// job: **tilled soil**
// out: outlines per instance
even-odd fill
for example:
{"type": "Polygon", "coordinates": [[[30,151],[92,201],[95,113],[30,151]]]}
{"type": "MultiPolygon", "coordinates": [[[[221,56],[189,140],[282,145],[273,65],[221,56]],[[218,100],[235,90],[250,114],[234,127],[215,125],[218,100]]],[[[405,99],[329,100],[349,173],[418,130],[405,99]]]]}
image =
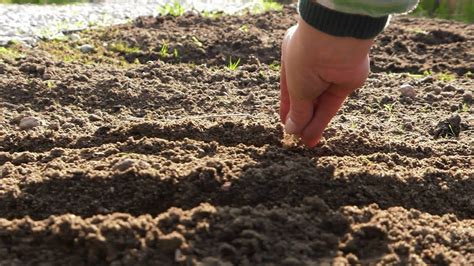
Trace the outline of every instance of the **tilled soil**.
{"type": "Polygon", "coordinates": [[[118,40],[140,46],[141,52],[109,54],[140,62],[124,67],[106,63],[88,64],[60,61],[42,46],[26,51],[26,57],[0,60],[0,166],[0,265],[44,264],[49,265],[193,265],[261,265],[378,264],[474,264],[474,120],[472,106],[472,78],[467,73],[473,70],[473,26],[451,22],[398,17],[378,40],[373,50],[373,72],[363,88],[351,96],[325,133],[324,140],[315,148],[283,145],[283,131],[278,118],[278,75],[279,42],[285,30],[295,19],[293,10],[285,9],[285,14],[277,13],[213,19],[189,15],[178,18],[141,18],[134,24],[120,26],[89,34],[103,41],[118,40]],[[242,59],[240,68],[233,71],[225,67],[230,56],[242,59]],[[170,56],[154,55],[167,39],[170,56]],[[414,93],[401,95],[401,84],[412,85],[414,93]],[[396,72],[423,73],[429,69],[434,75],[392,74],[396,72]],[[182,41],[191,35],[198,40],[182,41]],[[179,50],[177,58],[172,55],[175,48],[179,50]]]}

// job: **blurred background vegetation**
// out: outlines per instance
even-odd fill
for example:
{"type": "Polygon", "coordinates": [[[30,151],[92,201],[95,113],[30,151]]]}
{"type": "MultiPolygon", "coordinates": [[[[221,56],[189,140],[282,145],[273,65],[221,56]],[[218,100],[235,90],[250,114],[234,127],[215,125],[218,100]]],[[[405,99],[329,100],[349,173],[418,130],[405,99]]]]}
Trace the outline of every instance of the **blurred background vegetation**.
{"type": "Polygon", "coordinates": [[[470,23],[474,23],[474,0],[421,0],[417,8],[412,14],[416,16],[435,17],[446,19],[451,19],[465,22],[470,23]]]}
{"type": "MultiPolygon", "coordinates": [[[[421,0],[416,10],[411,14],[415,16],[433,17],[456,20],[470,23],[474,23],[474,0],[421,0]]],[[[104,2],[104,0],[0,0],[0,3],[6,3],[25,4],[29,3],[34,4],[65,4],[83,2],[104,2]]]]}

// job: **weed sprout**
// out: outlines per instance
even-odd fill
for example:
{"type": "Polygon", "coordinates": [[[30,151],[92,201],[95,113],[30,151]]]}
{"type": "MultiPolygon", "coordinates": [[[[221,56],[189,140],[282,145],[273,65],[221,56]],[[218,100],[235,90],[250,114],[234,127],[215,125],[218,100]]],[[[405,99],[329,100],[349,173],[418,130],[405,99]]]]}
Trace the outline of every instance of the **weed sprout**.
{"type": "Polygon", "coordinates": [[[233,71],[236,70],[240,63],[240,58],[236,59],[238,60],[234,62],[233,63],[232,58],[231,56],[229,60],[228,68],[233,71]]]}
{"type": "Polygon", "coordinates": [[[240,27],[239,26],[239,31],[246,33],[249,31],[249,27],[245,24],[243,25],[240,27]]]}
{"type": "Polygon", "coordinates": [[[165,58],[169,56],[168,49],[168,43],[165,41],[162,46],[159,53],[162,58],[165,58]]]}
{"type": "Polygon", "coordinates": [[[280,70],[280,64],[276,62],[274,62],[270,64],[269,67],[271,70],[279,72],[280,70]]]}

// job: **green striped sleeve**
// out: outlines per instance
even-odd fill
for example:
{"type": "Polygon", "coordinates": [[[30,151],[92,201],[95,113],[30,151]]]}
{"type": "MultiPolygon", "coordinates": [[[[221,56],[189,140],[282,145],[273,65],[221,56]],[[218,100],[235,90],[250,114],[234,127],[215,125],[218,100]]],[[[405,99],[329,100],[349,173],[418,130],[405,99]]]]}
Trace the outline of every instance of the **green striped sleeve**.
{"type": "Polygon", "coordinates": [[[351,14],[365,15],[373,17],[380,17],[385,16],[391,14],[401,13],[405,13],[410,11],[414,9],[418,3],[418,0],[312,0],[315,2],[330,9],[341,12],[351,14]]]}

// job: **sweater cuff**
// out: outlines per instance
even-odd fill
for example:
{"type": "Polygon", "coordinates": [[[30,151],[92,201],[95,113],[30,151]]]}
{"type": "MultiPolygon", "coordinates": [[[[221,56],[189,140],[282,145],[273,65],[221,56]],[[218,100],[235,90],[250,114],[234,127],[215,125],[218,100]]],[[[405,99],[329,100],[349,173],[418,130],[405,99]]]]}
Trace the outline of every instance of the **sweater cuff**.
{"type": "Polygon", "coordinates": [[[304,21],[318,30],[333,36],[344,37],[351,37],[359,39],[371,39],[378,35],[384,28],[388,20],[388,16],[378,17],[373,17],[362,15],[344,13],[333,10],[316,3],[313,3],[314,0],[300,0],[298,9],[301,17],[304,21]]]}

